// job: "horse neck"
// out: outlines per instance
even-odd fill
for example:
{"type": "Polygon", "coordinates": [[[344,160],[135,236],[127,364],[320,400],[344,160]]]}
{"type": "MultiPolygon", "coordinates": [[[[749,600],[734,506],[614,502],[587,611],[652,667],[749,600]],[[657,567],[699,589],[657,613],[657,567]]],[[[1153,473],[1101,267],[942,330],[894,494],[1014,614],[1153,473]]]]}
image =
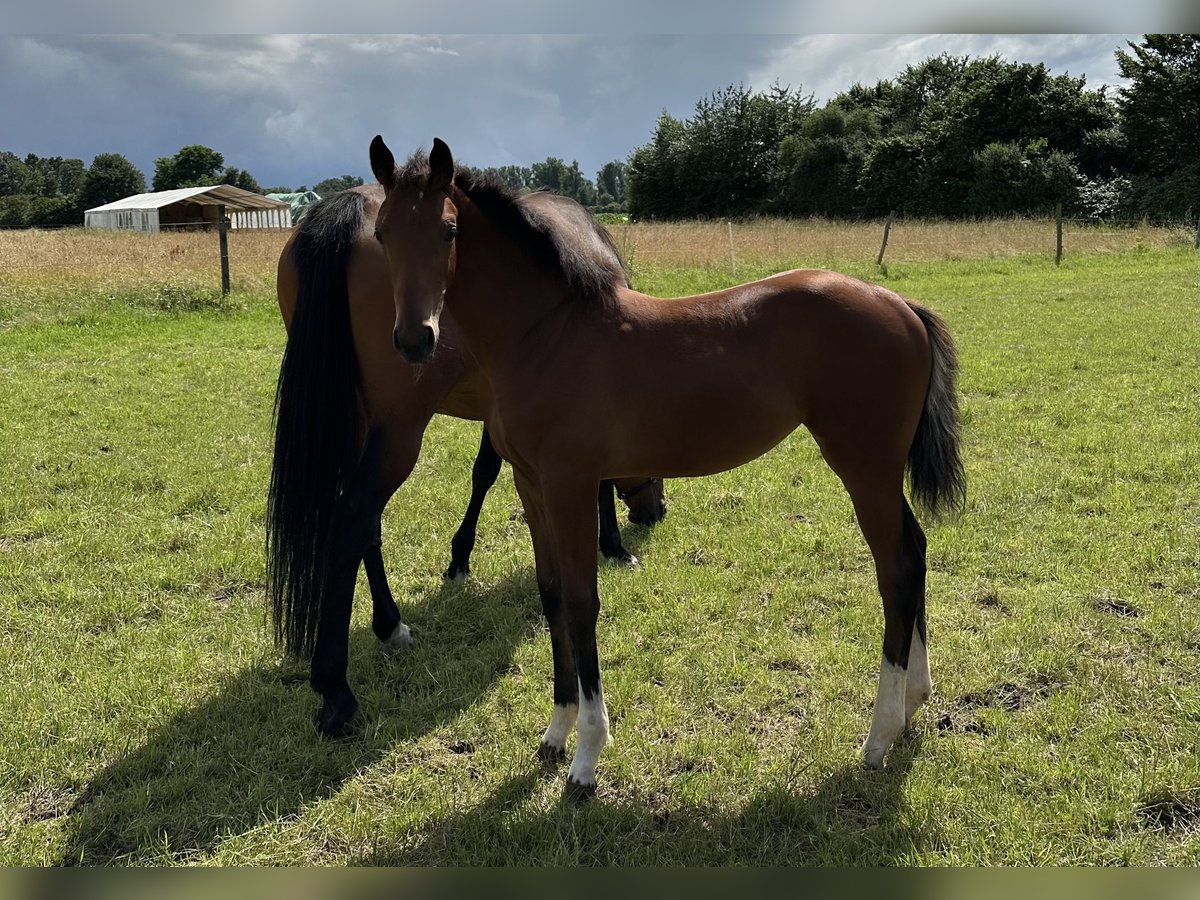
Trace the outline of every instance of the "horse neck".
{"type": "Polygon", "coordinates": [[[446,294],[446,304],[467,340],[473,353],[486,370],[496,370],[510,359],[519,357],[522,337],[533,331],[540,322],[560,308],[567,294],[563,278],[550,276],[527,256],[523,248],[487,218],[483,211],[460,192],[455,193],[461,237],[458,242],[455,281],[446,294]]]}

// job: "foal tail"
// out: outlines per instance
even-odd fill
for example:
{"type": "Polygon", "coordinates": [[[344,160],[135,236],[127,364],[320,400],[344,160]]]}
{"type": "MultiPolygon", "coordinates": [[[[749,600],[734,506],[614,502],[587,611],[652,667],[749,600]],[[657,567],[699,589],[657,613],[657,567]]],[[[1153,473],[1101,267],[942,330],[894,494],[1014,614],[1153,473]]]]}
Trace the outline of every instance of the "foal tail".
{"type": "Polygon", "coordinates": [[[363,195],[347,190],[314,206],[299,226],[291,253],[298,277],[299,291],[279,375],[275,401],[275,440],[266,516],[267,577],[276,643],[283,643],[290,654],[302,655],[313,651],[330,560],[329,552],[338,500],[359,456],[357,395],[358,371],[351,330],[346,263],[365,211],[363,195]]]}
{"type": "Polygon", "coordinates": [[[966,479],[960,453],[960,420],[956,390],[957,354],[953,340],[944,321],[931,310],[913,303],[908,304],[925,326],[932,352],[932,369],[929,388],[913,442],[908,453],[908,466],[910,491],[915,500],[935,517],[946,512],[962,512],[966,498],[966,479]]]}

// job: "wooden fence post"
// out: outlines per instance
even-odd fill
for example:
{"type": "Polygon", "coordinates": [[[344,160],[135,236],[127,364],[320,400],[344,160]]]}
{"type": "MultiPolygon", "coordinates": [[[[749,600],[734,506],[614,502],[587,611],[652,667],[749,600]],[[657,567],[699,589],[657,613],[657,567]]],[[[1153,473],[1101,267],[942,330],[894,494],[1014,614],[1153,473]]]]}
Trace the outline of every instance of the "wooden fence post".
{"type": "Polygon", "coordinates": [[[882,264],[889,237],[890,231],[894,218],[894,212],[889,214],[885,224],[881,246],[880,250],[877,257],[877,266],[881,266],[882,264]]]}
{"type": "Polygon", "coordinates": [[[1060,201],[1056,206],[1056,265],[1060,265],[1063,253],[1063,230],[1062,205],[1060,201]]]}
{"type": "Polygon", "coordinates": [[[230,282],[227,233],[229,222],[227,218],[224,204],[219,204],[217,208],[219,245],[220,255],[222,292],[224,296],[230,294],[230,282]]]}

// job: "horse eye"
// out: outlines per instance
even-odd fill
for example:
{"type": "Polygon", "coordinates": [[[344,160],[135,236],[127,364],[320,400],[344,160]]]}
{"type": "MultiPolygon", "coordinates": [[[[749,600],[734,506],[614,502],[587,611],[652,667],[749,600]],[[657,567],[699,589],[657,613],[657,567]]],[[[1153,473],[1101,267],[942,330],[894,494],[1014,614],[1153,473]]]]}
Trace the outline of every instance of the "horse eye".
{"type": "Polygon", "coordinates": [[[458,234],[458,230],[456,224],[449,224],[446,230],[445,239],[448,242],[453,241],[458,234]]]}

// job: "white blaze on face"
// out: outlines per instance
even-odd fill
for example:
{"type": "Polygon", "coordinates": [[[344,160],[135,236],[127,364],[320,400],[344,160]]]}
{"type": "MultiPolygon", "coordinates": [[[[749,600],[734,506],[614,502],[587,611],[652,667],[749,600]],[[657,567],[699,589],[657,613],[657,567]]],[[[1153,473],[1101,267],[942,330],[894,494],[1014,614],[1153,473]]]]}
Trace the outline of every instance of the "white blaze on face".
{"type": "Polygon", "coordinates": [[[905,707],[906,673],[904,668],[889,662],[885,657],[881,663],[878,689],[870,732],[862,749],[864,764],[870,768],[877,769],[882,767],[885,754],[897,736],[902,732],[905,725],[905,707]]]}
{"type": "Polygon", "coordinates": [[[577,704],[567,704],[563,705],[555,704],[552,715],[551,721],[542,738],[542,743],[560,749],[565,749],[566,741],[577,720],[579,708],[577,704]]]}
{"type": "Polygon", "coordinates": [[[596,783],[595,772],[600,752],[610,741],[609,721],[606,707],[600,689],[590,700],[585,697],[581,688],[580,714],[577,724],[578,733],[576,750],[568,774],[568,780],[588,788],[596,783]]]}

